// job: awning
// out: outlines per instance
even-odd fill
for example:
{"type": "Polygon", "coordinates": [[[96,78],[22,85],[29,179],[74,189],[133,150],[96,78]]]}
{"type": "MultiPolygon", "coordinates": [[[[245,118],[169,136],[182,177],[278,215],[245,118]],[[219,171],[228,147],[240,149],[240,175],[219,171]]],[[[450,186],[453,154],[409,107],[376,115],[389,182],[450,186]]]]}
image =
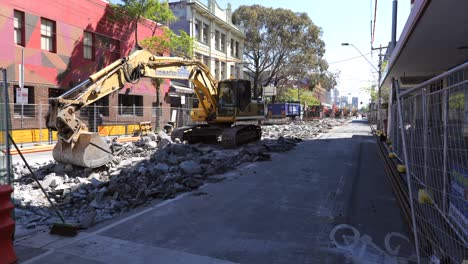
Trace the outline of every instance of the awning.
{"type": "Polygon", "coordinates": [[[468,25],[468,16],[465,14],[468,9],[468,1],[452,0],[435,1],[425,0],[416,0],[411,12],[388,64],[388,71],[384,73],[384,77],[382,81],[383,85],[390,87],[391,77],[400,77],[403,85],[413,86],[465,62],[468,61],[468,31],[466,25],[468,25]]]}
{"type": "Polygon", "coordinates": [[[170,84],[169,95],[172,96],[179,96],[182,94],[192,94],[195,92],[191,88],[187,86],[188,82],[187,83],[179,82],[172,80],[171,80],[170,84]]]}
{"type": "Polygon", "coordinates": [[[189,94],[193,94],[194,92],[193,90],[188,87],[181,86],[175,85],[171,85],[170,88],[174,88],[175,92],[180,93],[189,94]]]}

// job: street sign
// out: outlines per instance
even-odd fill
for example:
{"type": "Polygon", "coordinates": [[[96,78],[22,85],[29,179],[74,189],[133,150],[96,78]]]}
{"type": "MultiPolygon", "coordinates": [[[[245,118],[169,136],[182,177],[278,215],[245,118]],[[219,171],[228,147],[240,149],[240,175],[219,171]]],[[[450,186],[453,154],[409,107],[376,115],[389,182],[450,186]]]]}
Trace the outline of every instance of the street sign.
{"type": "Polygon", "coordinates": [[[28,104],[28,89],[26,88],[17,87],[16,90],[16,104],[28,104]]]}
{"type": "Polygon", "coordinates": [[[188,79],[189,76],[191,71],[186,67],[164,67],[166,68],[162,69],[155,70],[155,77],[165,79],[184,79],[182,80],[188,79]]]}
{"type": "Polygon", "coordinates": [[[277,94],[276,87],[274,86],[268,85],[270,86],[267,86],[263,88],[264,94],[264,96],[275,96],[277,94]]]}

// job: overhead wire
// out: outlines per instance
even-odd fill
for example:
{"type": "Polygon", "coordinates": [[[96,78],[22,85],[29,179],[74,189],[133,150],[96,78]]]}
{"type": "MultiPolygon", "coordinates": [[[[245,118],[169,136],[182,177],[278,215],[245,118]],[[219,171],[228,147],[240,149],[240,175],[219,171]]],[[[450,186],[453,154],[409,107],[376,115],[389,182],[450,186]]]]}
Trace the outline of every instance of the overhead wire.
{"type": "MultiPolygon", "coordinates": [[[[335,64],[347,61],[356,59],[362,57],[362,55],[361,55],[357,56],[341,60],[327,63],[330,65],[331,64],[335,64]]],[[[368,52],[370,53],[362,54],[364,55],[368,55],[372,54],[372,52],[368,52]]]]}

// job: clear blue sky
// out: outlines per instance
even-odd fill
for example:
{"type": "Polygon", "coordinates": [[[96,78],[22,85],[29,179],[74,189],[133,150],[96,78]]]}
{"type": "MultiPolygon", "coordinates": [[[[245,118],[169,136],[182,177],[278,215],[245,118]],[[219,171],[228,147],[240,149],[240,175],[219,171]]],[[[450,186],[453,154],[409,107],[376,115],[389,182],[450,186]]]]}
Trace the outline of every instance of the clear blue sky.
{"type": "MultiPolygon", "coordinates": [[[[363,54],[368,54],[367,58],[378,68],[378,51],[374,51],[373,57],[369,54],[371,50],[370,39],[370,21],[373,17],[375,0],[258,0],[217,0],[220,7],[226,9],[228,1],[234,10],[241,5],[249,5],[258,4],[269,7],[290,9],[296,12],[306,12],[314,23],[322,28],[326,49],[325,58],[330,64],[330,71],[341,71],[338,87],[341,95],[358,96],[360,101],[369,102],[369,96],[362,91],[361,87],[368,87],[376,83],[377,74],[365,59],[361,57],[343,62],[339,61],[361,55],[352,46],[341,46],[341,43],[346,42],[354,44],[363,54]]],[[[386,46],[391,39],[392,0],[378,0],[374,47],[386,46]]],[[[400,1],[398,1],[397,40],[410,13],[410,0],[400,1]]]]}

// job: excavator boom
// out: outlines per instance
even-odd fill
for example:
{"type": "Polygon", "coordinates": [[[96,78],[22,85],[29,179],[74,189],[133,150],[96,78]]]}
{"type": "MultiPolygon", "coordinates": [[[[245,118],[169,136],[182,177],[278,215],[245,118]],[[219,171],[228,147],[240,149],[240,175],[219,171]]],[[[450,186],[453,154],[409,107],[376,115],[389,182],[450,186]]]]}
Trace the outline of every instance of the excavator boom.
{"type": "MultiPolygon", "coordinates": [[[[87,106],[108,95],[123,88],[125,84],[133,82],[144,76],[155,79],[161,78],[180,79],[190,80],[194,85],[194,92],[200,101],[197,109],[193,109],[191,113],[192,120],[199,121],[204,121],[211,125],[207,131],[215,131],[212,136],[218,137],[226,127],[230,127],[237,119],[242,120],[252,119],[252,111],[257,113],[260,108],[260,103],[251,108],[251,102],[250,81],[236,80],[223,81],[222,86],[235,89],[241,91],[231,95],[231,105],[218,102],[220,98],[218,83],[211,74],[207,66],[198,60],[192,60],[175,57],[158,57],[145,50],[138,50],[127,57],[118,60],[90,76],[87,80],[71,89],[59,97],[49,99],[49,112],[46,119],[47,127],[58,132],[58,141],[53,152],[54,159],[60,162],[85,167],[98,167],[107,163],[113,155],[108,145],[97,132],[89,132],[86,124],[77,117],[77,112],[83,107],[87,106]]],[[[237,134],[242,136],[244,141],[253,135],[259,139],[259,133],[257,128],[237,129],[241,132],[235,132],[226,133],[226,138],[230,137],[230,146],[234,146],[239,141],[235,138],[237,134]]],[[[224,88],[225,94],[231,90],[224,88]]],[[[193,137],[200,136],[193,133],[193,137]]]]}

